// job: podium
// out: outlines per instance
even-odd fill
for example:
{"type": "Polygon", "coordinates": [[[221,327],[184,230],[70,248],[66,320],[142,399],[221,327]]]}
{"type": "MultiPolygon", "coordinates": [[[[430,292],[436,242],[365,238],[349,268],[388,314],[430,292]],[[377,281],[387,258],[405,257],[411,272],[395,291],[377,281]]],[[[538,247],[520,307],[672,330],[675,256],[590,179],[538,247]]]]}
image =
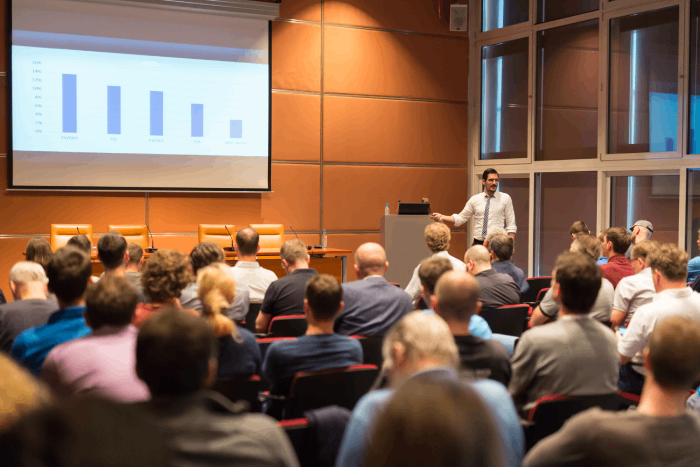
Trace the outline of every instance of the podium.
{"type": "Polygon", "coordinates": [[[395,282],[405,289],[411,279],[414,270],[420,261],[432,255],[426,245],[424,235],[425,227],[433,223],[429,215],[388,215],[381,218],[380,241],[386,252],[389,265],[385,278],[390,282],[395,282]]]}

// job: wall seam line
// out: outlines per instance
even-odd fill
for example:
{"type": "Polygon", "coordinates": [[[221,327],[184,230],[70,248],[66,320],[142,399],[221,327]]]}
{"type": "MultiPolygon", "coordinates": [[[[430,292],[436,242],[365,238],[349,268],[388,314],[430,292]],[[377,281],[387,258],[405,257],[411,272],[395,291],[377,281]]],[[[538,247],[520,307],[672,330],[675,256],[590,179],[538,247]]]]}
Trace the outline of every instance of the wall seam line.
{"type": "Polygon", "coordinates": [[[321,22],[286,18],[275,18],[275,22],[321,26],[325,26],[343,29],[364,30],[369,31],[408,35],[431,37],[447,39],[452,39],[464,41],[469,41],[469,38],[460,36],[445,34],[421,32],[422,31],[413,31],[398,29],[356,25],[337,23],[324,23],[324,3],[322,0],[321,5],[322,11],[321,15],[322,17],[321,22]]]}
{"type": "Polygon", "coordinates": [[[319,191],[320,195],[319,206],[319,230],[320,234],[319,243],[322,243],[322,236],[324,225],[324,137],[324,63],[325,41],[324,24],[325,0],[321,0],[321,40],[320,63],[320,136],[319,159],[320,166],[319,169],[319,191]]]}

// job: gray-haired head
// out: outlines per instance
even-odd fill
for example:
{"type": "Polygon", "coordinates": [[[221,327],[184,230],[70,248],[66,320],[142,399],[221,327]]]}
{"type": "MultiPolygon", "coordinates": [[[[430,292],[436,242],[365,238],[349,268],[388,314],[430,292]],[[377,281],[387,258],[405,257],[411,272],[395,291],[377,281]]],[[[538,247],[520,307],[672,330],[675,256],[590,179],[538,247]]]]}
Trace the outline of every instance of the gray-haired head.
{"type": "Polygon", "coordinates": [[[17,263],[10,269],[9,280],[17,284],[25,284],[34,282],[38,282],[43,284],[47,284],[48,280],[43,267],[38,263],[31,261],[22,261],[17,263]]]}

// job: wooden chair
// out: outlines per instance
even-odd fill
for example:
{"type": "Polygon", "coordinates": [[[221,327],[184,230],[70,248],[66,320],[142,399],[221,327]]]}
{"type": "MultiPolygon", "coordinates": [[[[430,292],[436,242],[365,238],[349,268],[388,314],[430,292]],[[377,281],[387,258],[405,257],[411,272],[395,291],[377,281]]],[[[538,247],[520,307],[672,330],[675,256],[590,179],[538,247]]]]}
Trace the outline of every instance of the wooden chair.
{"type": "Polygon", "coordinates": [[[283,224],[250,224],[250,227],[256,231],[259,235],[259,245],[261,249],[280,249],[282,245],[285,241],[283,224]]]}
{"type": "Polygon", "coordinates": [[[199,224],[198,229],[198,242],[200,243],[208,241],[213,242],[218,244],[227,251],[232,251],[236,233],[234,224],[199,224]]]}
{"type": "Polygon", "coordinates": [[[272,337],[296,337],[303,336],[306,332],[308,324],[305,315],[291,315],[287,316],[279,316],[272,318],[272,319],[269,325],[268,332],[272,337]]]}
{"type": "Polygon", "coordinates": [[[531,310],[530,305],[521,304],[517,305],[510,305],[504,306],[494,309],[487,309],[483,310],[481,315],[487,322],[493,333],[503,334],[511,336],[520,337],[525,327],[525,323],[531,310]]]}
{"type": "Polygon", "coordinates": [[[543,276],[541,277],[537,277],[527,278],[526,280],[529,286],[529,288],[526,292],[521,295],[521,303],[534,303],[537,299],[537,297],[540,291],[545,288],[550,287],[552,276],[543,276]]]}
{"type": "Polygon", "coordinates": [[[250,405],[251,412],[260,412],[262,405],[258,398],[258,394],[261,386],[261,378],[256,375],[247,377],[237,378],[226,380],[217,380],[211,389],[218,392],[234,402],[241,400],[247,401],[250,405]]]}
{"type": "Polygon", "coordinates": [[[54,252],[58,249],[66,245],[69,239],[74,236],[79,234],[79,233],[87,236],[91,243],[93,243],[93,226],[90,224],[51,224],[50,242],[51,247],[54,252]]]}
{"type": "Polygon", "coordinates": [[[146,225],[108,225],[108,231],[118,231],[125,239],[129,243],[136,243],[144,250],[148,248],[149,241],[148,240],[148,229],[146,225]]]}

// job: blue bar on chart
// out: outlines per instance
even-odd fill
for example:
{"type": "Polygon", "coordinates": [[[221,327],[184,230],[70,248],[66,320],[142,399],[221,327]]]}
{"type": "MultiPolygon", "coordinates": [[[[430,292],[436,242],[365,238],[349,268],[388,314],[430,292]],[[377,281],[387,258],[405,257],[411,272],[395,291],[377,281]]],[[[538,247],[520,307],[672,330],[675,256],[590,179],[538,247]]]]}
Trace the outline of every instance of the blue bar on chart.
{"type": "Polygon", "coordinates": [[[150,91],[150,136],[163,136],[163,91],[150,91]]]}
{"type": "Polygon", "coordinates": [[[191,104],[191,137],[203,137],[203,125],[204,127],[203,118],[203,104],[191,104]]]}
{"type": "Polygon", "coordinates": [[[73,74],[62,74],[62,131],[66,133],[77,133],[77,75],[73,74]]]}
{"type": "Polygon", "coordinates": [[[121,86],[107,86],[107,134],[121,134],[121,86]]]}
{"type": "Polygon", "coordinates": [[[242,121],[240,120],[230,120],[230,138],[242,138],[242,121]]]}

